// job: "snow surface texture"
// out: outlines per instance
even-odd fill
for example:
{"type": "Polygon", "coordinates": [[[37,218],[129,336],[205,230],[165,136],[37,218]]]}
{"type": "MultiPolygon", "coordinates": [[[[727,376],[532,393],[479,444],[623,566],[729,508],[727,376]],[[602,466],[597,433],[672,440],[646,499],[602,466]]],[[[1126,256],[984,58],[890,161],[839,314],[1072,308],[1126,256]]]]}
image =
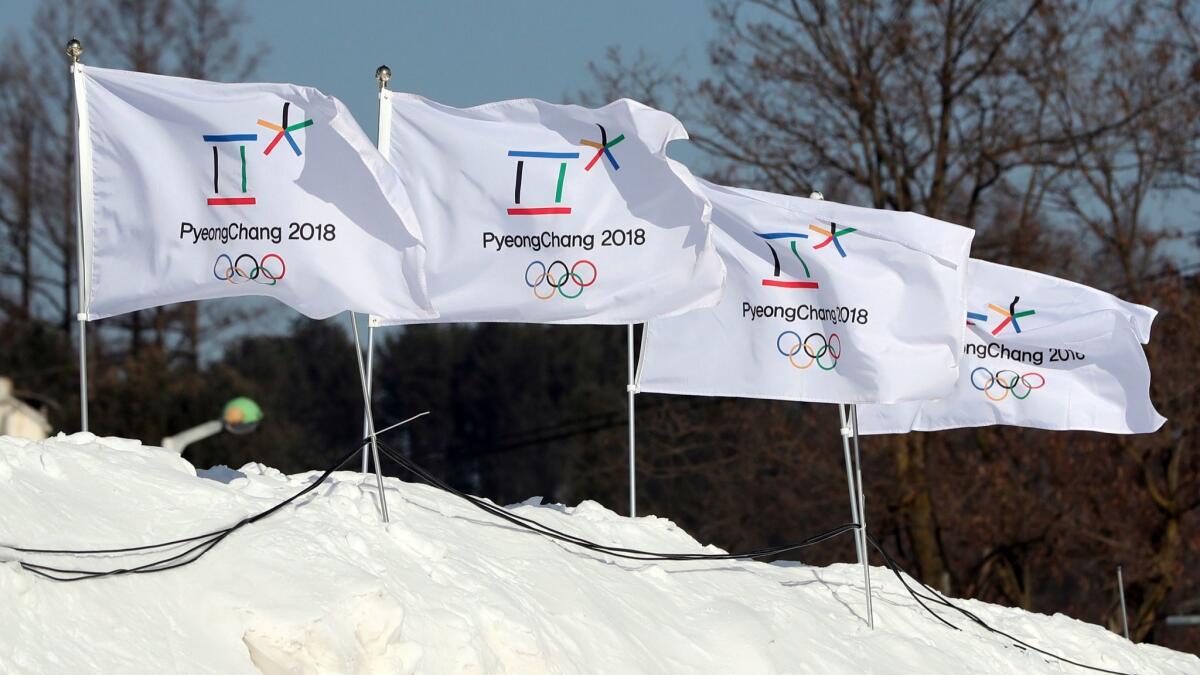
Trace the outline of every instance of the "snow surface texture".
{"type": "MultiPolygon", "coordinates": [[[[963,631],[952,631],[924,613],[885,568],[872,568],[877,630],[865,626],[861,568],[851,564],[817,567],[749,562],[638,562],[609,559],[520,530],[434,488],[388,479],[391,526],[381,524],[375,505],[375,479],[344,471],[290,507],[229,537],[198,563],[174,571],[67,583],[48,581],[23,570],[14,562],[0,562],[0,673],[733,673],[1086,673],[1024,649],[948,613],[963,631]]],[[[115,547],[157,542],[219,529],[275,503],[316,479],[318,472],[288,476],[260,464],[198,471],[176,455],[132,441],[79,434],[36,442],[0,437],[0,543],[43,548],[115,547]]],[[[1200,659],[1152,645],[1134,645],[1100,627],[1059,615],[1047,616],[970,601],[961,604],[1001,630],[1074,659],[1115,670],[1140,673],[1200,673],[1200,659]]],[[[590,501],[573,508],[539,505],[535,499],[512,510],[597,542],[677,552],[713,552],[661,517],[623,518],[590,501]]],[[[108,567],[116,559],[54,560],[68,567],[108,567]]]]}

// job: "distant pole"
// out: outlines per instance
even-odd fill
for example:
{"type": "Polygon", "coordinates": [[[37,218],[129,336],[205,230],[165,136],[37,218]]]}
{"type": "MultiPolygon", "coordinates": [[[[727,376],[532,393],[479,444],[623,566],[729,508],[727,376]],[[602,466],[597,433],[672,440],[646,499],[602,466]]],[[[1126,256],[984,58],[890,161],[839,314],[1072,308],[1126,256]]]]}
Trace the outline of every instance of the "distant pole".
{"type": "Polygon", "coordinates": [[[858,534],[861,541],[862,557],[861,563],[863,568],[868,626],[873,629],[874,625],[870,578],[869,553],[867,538],[867,524],[865,502],[865,491],[862,478],[862,463],[859,445],[859,438],[857,414],[857,407],[854,403],[849,408],[849,412],[853,437],[854,455],[858,496],[858,503],[859,527],[858,534]]]}
{"type": "MultiPolygon", "coordinates": [[[[367,336],[366,359],[366,380],[367,396],[369,401],[373,401],[373,347],[374,323],[369,316],[368,321],[367,336]]],[[[368,455],[368,448],[364,447],[362,452],[361,473],[366,474],[368,471],[369,462],[368,455]]],[[[364,413],[363,424],[363,438],[367,437],[370,432],[370,426],[366,413],[364,413]]]]}
{"type": "Polygon", "coordinates": [[[1117,581],[1122,619],[1123,633],[1126,640],[1130,640],[1126,604],[1123,581],[1122,566],[1118,564],[1117,569],[1117,581]]]}
{"type": "Polygon", "coordinates": [[[77,222],[78,311],[76,316],[79,330],[79,374],[81,431],[89,432],[89,406],[86,327],[88,318],[86,310],[87,302],[85,282],[86,278],[84,245],[85,229],[85,216],[90,222],[90,214],[85,214],[82,199],[81,183],[85,174],[90,175],[91,166],[84,167],[85,162],[90,162],[90,151],[85,158],[85,149],[90,150],[90,142],[85,129],[81,129],[87,122],[82,76],[83,68],[80,57],[84,50],[80,40],[71,37],[66,46],[66,53],[70,58],[74,97],[73,116],[73,129],[75,136],[75,173],[74,188],[77,222]]]}
{"type": "MultiPolygon", "coordinates": [[[[857,493],[854,480],[854,474],[850,450],[850,438],[853,433],[847,413],[846,405],[839,403],[840,433],[842,441],[852,518],[852,523],[861,524],[859,516],[857,493]]],[[[861,564],[863,560],[863,552],[860,539],[856,531],[854,538],[857,563],[861,564]]]]}
{"type": "Polygon", "coordinates": [[[350,312],[353,333],[355,344],[355,352],[362,391],[370,445],[377,481],[382,519],[386,523],[390,522],[381,465],[379,459],[377,439],[373,417],[370,394],[368,388],[356,313],[350,312]]]}
{"type": "Polygon", "coordinates": [[[627,387],[628,410],[629,486],[629,507],[630,517],[636,517],[636,449],[635,440],[635,396],[637,392],[637,387],[635,381],[634,324],[630,323],[627,327],[628,382],[627,387]]]}

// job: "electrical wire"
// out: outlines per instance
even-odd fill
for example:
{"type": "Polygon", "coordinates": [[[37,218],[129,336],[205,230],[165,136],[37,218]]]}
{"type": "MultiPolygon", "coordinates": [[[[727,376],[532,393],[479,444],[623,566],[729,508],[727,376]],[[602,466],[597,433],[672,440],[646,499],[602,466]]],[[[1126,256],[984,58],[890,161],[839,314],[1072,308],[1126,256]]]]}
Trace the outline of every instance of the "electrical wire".
{"type": "MultiPolygon", "coordinates": [[[[602,545],[565,533],[453,488],[409,460],[396,453],[382,442],[379,451],[406,470],[434,486],[461,498],[484,511],[528,530],[596,552],[620,558],[639,560],[673,560],[680,561],[705,560],[754,559],[778,554],[821,543],[846,532],[858,529],[858,524],[847,524],[796,543],[758,549],[742,553],[708,554],[668,554],[602,545]]],[[[1004,637],[1023,647],[1068,664],[1093,671],[1118,675],[1131,674],[1081,663],[1035,646],[994,627],[970,611],[957,606],[936,590],[913,578],[921,587],[930,592],[932,596],[918,592],[905,580],[902,568],[883,548],[880,543],[868,534],[867,539],[884,558],[888,567],[906,590],[923,609],[943,624],[956,631],[962,630],[932,609],[925,601],[955,610],[988,631],[1004,637]]]]}
{"type": "Polygon", "coordinates": [[[904,571],[875,538],[867,534],[866,537],[870,544],[882,555],[888,567],[914,599],[928,612],[940,621],[956,630],[962,630],[929,608],[921,599],[954,610],[988,631],[1010,640],[1019,646],[1071,665],[1088,670],[1115,675],[1133,675],[1127,672],[1113,670],[1081,663],[1038,647],[992,626],[972,612],[956,605],[935,589],[910,575],[913,580],[932,595],[926,595],[913,590],[903,578],[904,571]]]}
{"type": "MultiPolygon", "coordinates": [[[[36,573],[49,572],[82,575],[77,579],[58,578],[45,574],[41,575],[59,581],[71,581],[122,574],[154,572],[181,566],[173,563],[191,553],[196,553],[195,558],[186,560],[183,564],[193,562],[234,531],[265,518],[293,502],[325,482],[331,474],[344,466],[371,440],[367,436],[335,465],[325,470],[317,480],[283,501],[263,511],[245,518],[230,527],[218,529],[204,534],[152,544],[108,549],[50,549],[23,547],[0,543],[0,548],[28,554],[57,555],[80,557],[99,555],[129,553],[135,554],[169,548],[186,543],[205,540],[180,554],[134,568],[103,571],[61,569],[32,563],[21,563],[24,568],[36,573]]],[[[377,435],[405,425],[430,413],[425,411],[379,430],[377,435]]]]}
{"type": "MultiPolygon", "coordinates": [[[[111,549],[40,549],[0,544],[1,548],[29,554],[83,556],[154,551],[193,542],[200,542],[180,553],[134,567],[105,570],[70,569],[18,561],[22,568],[50,580],[68,582],[124,575],[160,572],[179,568],[197,561],[224,540],[242,527],[266,518],[315,489],[355,457],[371,441],[370,437],[364,439],[334,465],[326,469],[314,482],[272,507],[243,519],[231,526],[204,534],[153,544],[111,549]]],[[[639,561],[682,561],[759,559],[813,546],[859,528],[859,524],[849,523],[797,542],[733,553],[664,553],[600,544],[559,530],[454,488],[382,443],[377,443],[380,452],[404,469],[433,486],[460,498],[487,513],[531,532],[608,556],[639,561]]],[[[883,557],[888,568],[923,609],[943,624],[956,631],[962,630],[932,609],[926,602],[952,609],[988,631],[1001,636],[1020,646],[1065,663],[1089,670],[1114,675],[1131,674],[1081,663],[1035,646],[990,625],[974,613],[957,606],[938,591],[909,575],[928,595],[915,590],[905,579],[903,570],[874,537],[866,535],[867,540],[883,557]]],[[[428,413],[422,413],[389,428],[395,428],[428,413]]]]}
{"type": "Polygon", "coordinates": [[[644,561],[679,561],[757,559],[812,546],[858,528],[857,524],[846,524],[800,541],[734,553],[664,553],[600,544],[556,529],[456,489],[396,452],[386,444],[378,443],[379,451],[391,460],[428,483],[464,500],[481,510],[520,527],[548,537],[599,553],[619,558],[644,561]]]}
{"type": "Polygon", "coordinates": [[[185,543],[200,542],[178,554],[132,567],[124,567],[105,570],[94,570],[56,567],[23,561],[18,561],[22,568],[45,578],[62,582],[69,582],[132,574],[144,574],[171,570],[196,562],[222,541],[241,528],[264,519],[312,491],[326,481],[330,475],[354,459],[370,439],[363,440],[334,465],[323,472],[315,481],[284,500],[265,510],[242,519],[231,526],[200,535],[153,544],[111,549],[41,549],[0,544],[0,547],[27,554],[59,555],[78,557],[95,555],[129,553],[142,553],[166,549],[185,543]]]}

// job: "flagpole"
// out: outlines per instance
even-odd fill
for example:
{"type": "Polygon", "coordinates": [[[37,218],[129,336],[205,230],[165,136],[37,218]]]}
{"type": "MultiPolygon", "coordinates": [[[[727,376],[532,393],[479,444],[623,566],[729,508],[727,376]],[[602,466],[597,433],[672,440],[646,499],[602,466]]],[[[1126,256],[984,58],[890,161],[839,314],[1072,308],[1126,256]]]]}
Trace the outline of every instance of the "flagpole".
{"type": "Polygon", "coordinates": [[[73,121],[74,140],[76,145],[75,160],[75,178],[74,183],[77,226],[78,311],[76,316],[79,329],[79,368],[80,416],[81,432],[89,431],[89,412],[86,326],[88,318],[86,311],[87,302],[85,282],[86,278],[84,244],[84,213],[81,184],[85,172],[91,169],[84,164],[91,159],[83,157],[85,143],[90,149],[90,140],[81,140],[81,136],[86,136],[87,130],[80,127],[87,123],[86,113],[80,114],[82,64],[79,59],[84,50],[81,41],[73,37],[67,42],[66,53],[70,57],[74,100],[73,121]]]}
{"type": "MultiPolygon", "coordinates": [[[[372,400],[373,388],[373,344],[374,326],[369,317],[368,321],[367,338],[366,361],[366,385],[368,401],[372,400]]],[[[361,468],[361,474],[367,474],[369,467],[369,457],[368,450],[365,446],[362,453],[361,468]]],[[[364,412],[363,425],[363,438],[370,434],[369,420],[364,412]]]]}
{"type": "MultiPolygon", "coordinates": [[[[851,428],[845,404],[839,403],[840,434],[842,439],[843,451],[851,510],[852,522],[861,525],[859,506],[850,449],[850,437],[854,432],[851,428]]],[[[854,541],[857,561],[860,565],[864,559],[864,544],[856,531],[854,541]]],[[[810,193],[810,199],[819,200],[824,200],[823,194],[817,190],[810,193]]]]}
{"type": "MultiPolygon", "coordinates": [[[[846,404],[838,404],[841,428],[839,433],[841,434],[852,518],[852,522],[857,524],[861,522],[859,517],[858,502],[850,450],[850,437],[853,432],[847,414],[846,404]]],[[[863,557],[863,549],[857,531],[854,538],[857,562],[861,564],[863,557]]]]}
{"type": "Polygon", "coordinates": [[[857,532],[862,553],[861,563],[863,568],[868,626],[874,628],[873,610],[870,579],[869,554],[867,538],[867,525],[865,503],[865,494],[862,477],[862,465],[860,452],[857,413],[857,404],[850,404],[849,411],[853,440],[858,498],[858,511],[860,527],[857,532]]]}
{"type": "MultiPolygon", "coordinates": [[[[377,131],[377,148],[386,158],[388,154],[387,139],[389,129],[386,121],[387,117],[384,108],[387,103],[387,84],[391,76],[390,67],[382,65],[375,70],[375,76],[378,86],[377,131]]],[[[373,315],[369,315],[367,331],[366,386],[369,408],[370,399],[373,394],[373,350],[374,335],[377,319],[373,315]]],[[[361,473],[367,474],[369,465],[368,449],[364,446],[361,465],[361,473]]],[[[364,437],[370,433],[368,416],[365,412],[363,421],[364,427],[364,437]]]]}
{"type": "Polygon", "coordinates": [[[1120,606],[1122,614],[1122,620],[1123,634],[1126,640],[1129,640],[1129,634],[1128,621],[1122,571],[1122,565],[1117,565],[1117,583],[1119,595],[1120,606]]]}
{"type": "Polygon", "coordinates": [[[637,392],[637,387],[635,381],[634,324],[630,323],[627,328],[628,382],[627,387],[628,409],[629,487],[629,507],[630,517],[636,517],[636,455],[635,432],[635,396],[637,392]]]}
{"type": "Polygon", "coordinates": [[[357,313],[350,312],[353,333],[355,344],[355,352],[364,402],[365,416],[367,424],[367,431],[370,438],[370,447],[379,491],[380,507],[383,521],[386,523],[390,522],[386,501],[385,491],[381,465],[379,459],[377,439],[373,418],[371,402],[358,327],[357,313]]]}
{"type": "MultiPolygon", "coordinates": [[[[849,416],[845,404],[839,403],[840,430],[853,520],[859,526],[855,534],[855,544],[858,561],[863,567],[868,627],[874,629],[873,610],[870,583],[869,560],[869,552],[866,534],[865,496],[863,490],[856,404],[849,404],[849,416]],[[853,438],[854,457],[852,470],[849,439],[853,438]]],[[[823,193],[814,190],[809,197],[815,200],[824,200],[823,193]]]]}

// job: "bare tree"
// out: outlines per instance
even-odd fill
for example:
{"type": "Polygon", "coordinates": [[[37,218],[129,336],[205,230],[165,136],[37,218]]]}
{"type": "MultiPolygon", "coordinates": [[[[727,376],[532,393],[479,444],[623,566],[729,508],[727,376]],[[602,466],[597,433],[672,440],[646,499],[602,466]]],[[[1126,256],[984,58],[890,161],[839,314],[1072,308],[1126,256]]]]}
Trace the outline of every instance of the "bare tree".
{"type": "MultiPolygon", "coordinates": [[[[0,235],[6,243],[0,254],[0,315],[55,326],[68,335],[76,323],[77,301],[74,101],[64,46],[69,37],[80,37],[86,45],[85,62],[108,66],[216,79],[244,77],[256,64],[263,51],[240,46],[240,10],[220,0],[63,0],[38,7],[30,31],[5,37],[0,67],[0,186],[0,235]]],[[[203,317],[196,302],[141,312],[96,324],[91,343],[93,367],[112,365],[148,344],[168,353],[168,360],[183,359],[193,367],[198,366],[204,340],[230,323],[226,313],[211,311],[203,317]]],[[[45,364],[52,369],[66,366],[45,364]]]]}
{"type": "MultiPolygon", "coordinates": [[[[1137,636],[1152,636],[1164,609],[1196,585],[1180,573],[1197,540],[1187,533],[1200,471],[1194,449],[1197,396],[1186,354],[1196,354],[1195,283],[1174,270],[1188,256],[1181,217],[1197,187],[1200,91],[1194,2],[1142,0],[1117,4],[906,0],[874,3],[813,0],[716,0],[712,12],[720,33],[708,49],[708,73],[696,79],[684,68],[614,51],[592,70],[606,97],[632,96],[678,112],[718,180],[790,194],[806,194],[814,188],[839,201],[920,212],[977,229],[974,255],[1084,280],[1163,309],[1149,353],[1154,367],[1156,401],[1173,421],[1157,434],[1129,439],[999,428],[874,439],[869,447],[891,456],[886,473],[873,460],[871,518],[923,578],[943,588],[1024,606],[1095,612],[1096,600],[1110,614],[1112,559],[1128,563],[1137,636]]],[[[702,451],[684,443],[673,461],[715,468],[702,451]]],[[[769,464],[772,455],[761,445],[742,445],[739,450],[769,464]]],[[[704,420],[689,418],[697,430],[709,429],[704,420]]]]}
{"type": "Polygon", "coordinates": [[[17,320],[28,320],[33,316],[37,269],[34,262],[35,209],[43,176],[39,147],[41,119],[37,93],[29,76],[30,70],[24,51],[18,48],[5,54],[0,65],[0,127],[7,130],[0,140],[0,153],[7,159],[0,167],[0,227],[7,243],[0,261],[0,278],[14,283],[16,288],[15,298],[4,302],[3,307],[7,314],[17,320]]]}
{"type": "Polygon", "coordinates": [[[190,78],[243,80],[253,73],[267,53],[265,44],[248,50],[239,35],[239,28],[248,19],[240,8],[230,8],[219,0],[179,0],[174,29],[178,39],[179,74],[190,78]]]}

